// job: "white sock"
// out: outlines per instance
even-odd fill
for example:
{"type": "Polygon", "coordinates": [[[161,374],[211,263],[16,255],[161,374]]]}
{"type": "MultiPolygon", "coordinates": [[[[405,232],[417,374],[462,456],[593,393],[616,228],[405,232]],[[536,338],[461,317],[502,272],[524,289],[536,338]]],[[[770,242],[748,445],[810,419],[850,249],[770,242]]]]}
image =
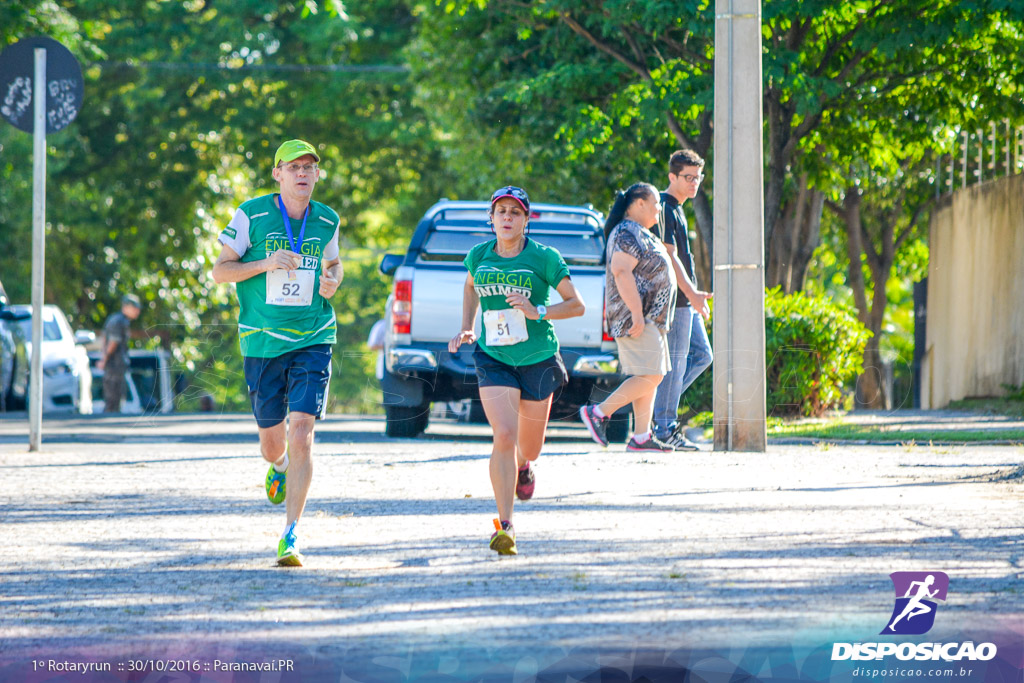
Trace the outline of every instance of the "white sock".
{"type": "Polygon", "coordinates": [[[594,405],[593,411],[594,415],[600,419],[604,419],[606,417],[600,409],[598,405],[594,405]]]}
{"type": "Polygon", "coordinates": [[[283,456],[283,460],[278,463],[276,462],[272,464],[276,472],[284,472],[287,470],[289,463],[289,459],[287,449],[283,456]]]}
{"type": "Polygon", "coordinates": [[[640,434],[634,434],[634,441],[639,444],[647,442],[651,437],[650,431],[640,434]]]}
{"type": "Polygon", "coordinates": [[[290,532],[292,532],[297,524],[297,519],[296,521],[286,526],[285,531],[281,534],[281,539],[284,539],[286,535],[290,532]]]}

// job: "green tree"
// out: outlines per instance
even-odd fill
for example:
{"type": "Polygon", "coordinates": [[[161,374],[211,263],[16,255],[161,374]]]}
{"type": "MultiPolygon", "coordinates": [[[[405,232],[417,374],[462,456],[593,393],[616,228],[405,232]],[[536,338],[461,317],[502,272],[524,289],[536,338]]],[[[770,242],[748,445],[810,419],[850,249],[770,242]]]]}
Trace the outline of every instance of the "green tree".
{"type": "Polygon", "coordinates": [[[862,406],[879,410],[887,405],[882,376],[882,346],[886,320],[892,305],[911,302],[893,300],[894,295],[909,297],[909,289],[892,286],[911,271],[921,272],[922,242],[927,240],[927,219],[937,193],[936,165],[961,126],[976,127],[980,121],[1010,117],[1022,121],[1019,59],[1020,23],[997,12],[971,28],[974,34],[952,46],[944,58],[950,69],[940,74],[931,69],[927,52],[908,60],[908,70],[917,72],[898,86],[842,112],[833,112],[823,124],[843,145],[825,143],[823,130],[811,136],[820,138],[819,149],[827,150],[813,170],[819,188],[832,188],[826,204],[838,218],[845,250],[849,286],[859,319],[873,333],[864,350],[863,371],[857,380],[862,406]]]}
{"type": "MultiPolygon", "coordinates": [[[[667,152],[674,146],[688,147],[707,158],[711,152],[714,6],[709,0],[691,0],[687,2],[567,0],[508,2],[500,0],[439,0],[424,25],[431,32],[422,40],[426,65],[436,80],[470,86],[459,91],[469,116],[491,129],[518,129],[503,135],[560,145],[563,159],[619,169],[616,186],[642,168],[648,177],[661,178],[667,152]]],[[[838,3],[827,0],[766,0],[763,5],[764,39],[765,198],[766,282],[794,292],[802,287],[808,263],[819,241],[824,194],[812,171],[822,153],[844,142],[829,133],[827,120],[925,77],[957,72],[957,57],[967,45],[985,55],[991,50],[990,17],[999,16],[1019,22],[1022,8],[1010,0],[982,0],[965,4],[956,0],[854,0],[838,3]]],[[[699,237],[698,259],[707,277],[712,245],[712,225],[708,183],[693,203],[699,237]]],[[[604,188],[591,186],[591,195],[604,194],[604,188]]]]}
{"type": "Polygon", "coordinates": [[[39,35],[49,36],[73,49],[79,46],[82,37],[80,33],[82,29],[77,20],[66,8],[55,2],[40,2],[36,0],[8,0],[0,6],[0,48],[16,42],[22,38],[39,35]]]}
{"type": "MultiPolygon", "coordinates": [[[[270,173],[274,148],[283,139],[301,136],[322,146],[325,175],[316,197],[335,207],[342,217],[341,241],[349,275],[339,296],[339,349],[359,349],[384,303],[386,285],[373,263],[398,235],[408,234],[425,205],[440,195],[446,184],[445,168],[422,111],[415,107],[402,52],[416,21],[408,5],[380,0],[360,4],[358,11],[346,15],[339,2],[281,2],[265,0],[138,3],[119,0],[84,0],[64,6],[60,13],[81,39],[75,49],[85,68],[85,105],[74,125],[49,139],[47,301],[61,304],[78,325],[100,325],[126,289],[141,295],[145,307],[139,325],[173,344],[194,377],[209,377],[213,367],[235,375],[240,367],[233,327],[235,300],[229,287],[216,287],[207,274],[219,249],[215,239],[239,202],[272,189],[270,173]]],[[[13,299],[28,299],[30,210],[30,138],[6,126],[0,133],[5,184],[0,189],[0,220],[3,224],[0,268],[13,299]]],[[[367,363],[345,363],[335,375],[338,400],[362,393],[367,363]]],[[[238,383],[231,406],[244,405],[244,392],[238,383]]]]}
{"type": "Polygon", "coordinates": [[[862,162],[851,164],[848,175],[857,179],[841,191],[841,203],[829,201],[828,205],[840,219],[847,249],[848,275],[846,283],[851,289],[858,318],[871,333],[864,350],[863,371],[858,378],[858,389],[865,408],[880,409],[885,407],[881,349],[883,325],[889,304],[888,284],[904,249],[915,247],[930,205],[929,194],[933,188],[928,172],[933,166],[934,155],[921,148],[895,148],[890,140],[884,140],[890,145],[883,158],[873,167],[862,162]]]}

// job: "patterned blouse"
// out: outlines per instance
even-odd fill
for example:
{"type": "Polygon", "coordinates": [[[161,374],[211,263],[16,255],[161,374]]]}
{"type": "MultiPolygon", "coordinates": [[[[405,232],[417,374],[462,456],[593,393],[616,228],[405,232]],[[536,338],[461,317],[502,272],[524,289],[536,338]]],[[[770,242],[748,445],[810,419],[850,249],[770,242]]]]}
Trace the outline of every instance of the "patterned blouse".
{"type": "Polygon", "coordinates": [[[667,251],[663,243],[655,235],[632,220],[625,219],[612,229],[607,244],[606,290],[605,312],[608,331],[613,338],[626,337],[632,325],[632,318],[628,307],[621,297],[611,269],[611,262],[614,254],[621,251],[638,260],[638,263],[632,272],[642,303],[644,317],[655,324],[662,333],[667,333],[674,315],[677,286],[675,274],[667,251]]]}

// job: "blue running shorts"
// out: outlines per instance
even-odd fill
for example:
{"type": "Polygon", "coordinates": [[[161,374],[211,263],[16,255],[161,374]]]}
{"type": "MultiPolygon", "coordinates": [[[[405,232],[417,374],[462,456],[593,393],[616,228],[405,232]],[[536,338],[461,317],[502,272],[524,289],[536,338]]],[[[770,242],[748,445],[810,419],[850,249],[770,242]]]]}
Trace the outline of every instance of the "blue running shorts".
{"type": "Polygon", "coordinates": [[[323,344],[303,348],[270,358],[244,357],[244,372],[254,416],[260,428],[270,428],[282,422],[289,411],[309,413],[321,420],[326,414],[327,390],[331,373],[331,345],[323,344]]]}

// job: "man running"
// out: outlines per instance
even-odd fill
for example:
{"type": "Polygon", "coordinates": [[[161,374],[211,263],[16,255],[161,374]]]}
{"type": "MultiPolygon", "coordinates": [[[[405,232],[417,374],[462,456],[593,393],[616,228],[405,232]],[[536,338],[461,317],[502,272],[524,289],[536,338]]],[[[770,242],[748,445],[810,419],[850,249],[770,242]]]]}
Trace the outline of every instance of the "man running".
{"type": "Polygon", "coordinates": [[[302,514],[311,481],[314,421],[324,417],[331,369],[331,347],[336,341],[336,318],[328,299],[335,293],[343,277],[338,244],[339,215],[326,205],[310,199],[319,176],[319,156],[312,144],[298,139],[284,142],[276,152],[272,174],[281,191],[243,202],[219,237],[223,248],[212,272],[216,283],[235,282],[239,303],[239,338],[250,399],[258,427],[262,457],[271,464],[264,485],[271,504],[286,503],[286,526],[278,544],[277,563],[284,566],[302,566],[303,559],[297,547],[295,528],[302,514]]]}

